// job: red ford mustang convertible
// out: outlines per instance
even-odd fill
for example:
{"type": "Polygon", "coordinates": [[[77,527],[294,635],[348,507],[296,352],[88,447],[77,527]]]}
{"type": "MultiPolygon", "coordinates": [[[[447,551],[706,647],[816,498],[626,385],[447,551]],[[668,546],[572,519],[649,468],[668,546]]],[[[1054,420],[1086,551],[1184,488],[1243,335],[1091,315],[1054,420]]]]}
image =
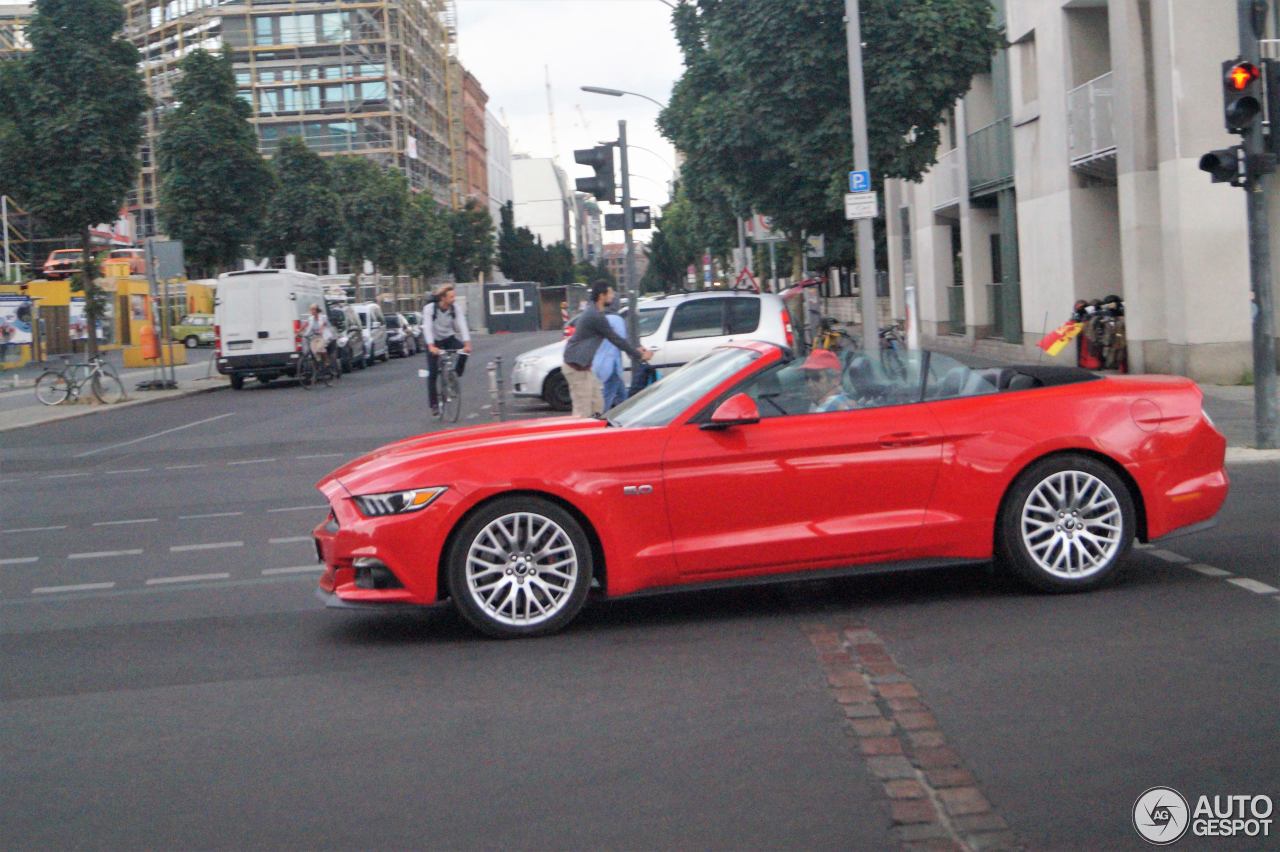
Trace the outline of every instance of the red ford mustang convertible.
{"type": "Polygon", "coordinates": [[[547,634],[565,627],[592,593],[612,597],[642,592],[992,561],[1045,591],[1089,590],[1115,577],[1135,537],[1145,542],[1210,524],[1226,497],[1225,441],[1202,411],[1200,392],[1190,380],[1174,377],[1102,377],[1076,368],[1035,366],[973,370],[940,353],[915,352],[888,371],[861,354],[844,363],[823,351],[802,360],[772,343],[721,346],[597,419],[555,418],[458,429],[396,442],[341,467],[318,483],[332,510],[314,534],[325,569],[319,594],[332,606],[387,609],[452,601],[466,620],[487,634],[503,637],[547,634]]]}

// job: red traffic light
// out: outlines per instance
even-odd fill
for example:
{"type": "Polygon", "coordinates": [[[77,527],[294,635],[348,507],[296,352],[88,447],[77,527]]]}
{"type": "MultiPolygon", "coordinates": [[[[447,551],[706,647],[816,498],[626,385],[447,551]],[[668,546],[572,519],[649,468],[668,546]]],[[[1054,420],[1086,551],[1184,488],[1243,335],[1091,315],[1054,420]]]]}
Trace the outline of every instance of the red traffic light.
{"type": "Polygon", "coordinates": [[[1261,72],[1257,66],[1247,62],[1240,62],[1233,65],[1227,73],[1227,85],[1236,91],[1242,92],[1261,76],[1261,72]]]}

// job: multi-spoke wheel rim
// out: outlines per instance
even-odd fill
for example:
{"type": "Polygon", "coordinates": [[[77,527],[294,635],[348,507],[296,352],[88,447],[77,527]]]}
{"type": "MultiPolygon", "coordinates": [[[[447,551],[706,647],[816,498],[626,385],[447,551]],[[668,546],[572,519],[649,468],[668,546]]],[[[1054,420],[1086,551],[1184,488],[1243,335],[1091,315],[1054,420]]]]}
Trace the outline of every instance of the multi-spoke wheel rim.
{"type": "Polygon", "coordinates": [[[473,540],[466,556],[466,580],[469,593],[487,617],[509,626],[535,626],[550,619],[566,607],[579,578],[579,564],[576,549],[564,528],[546,516],[531,512],[517,512],[498,517],[485,526],[473,540]]]}
{"type": "Polygon", "coordinates": [[[1023,506],[1020,525],[1022,540],[1030,556],[1040,569],[1055,577],[1073,580],[1088,577],[1106,568],[1122,545],[1123,517],[1119,501],[1110,487],[1097,477],[1083,471],[1061,471],[1045,478],[1030,492],[1023,506]]]}

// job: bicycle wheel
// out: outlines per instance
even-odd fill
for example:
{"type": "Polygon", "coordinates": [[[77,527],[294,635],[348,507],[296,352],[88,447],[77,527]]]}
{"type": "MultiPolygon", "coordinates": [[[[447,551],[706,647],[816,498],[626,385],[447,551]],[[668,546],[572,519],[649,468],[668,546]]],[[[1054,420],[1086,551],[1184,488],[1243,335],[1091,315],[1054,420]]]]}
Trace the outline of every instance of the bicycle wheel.
{"type": "Polygon", "coordinates": [[[450,369],[442,377],[441,409],[443,418],[451,422],[459,421],[461,407],[460,384],[457,374],[450,369]]]}
{"type": "Polygon", "coordinates": [[[45,405],[55,405],[64,402],[70,394],[70,384],[64,374],[54,371],[47,371],[40,375],[35,384],[35,393],[38,400],[45,405]]]}
{"type": "Polygon", "coordinates": [[[95,396],[101,403],[108,404],[118,403],[127,398],[124,386],[117,376],[103,372],[93,376],[92,383],[92,389],[95,396]]]}
{"type": "Polygon", "coordinates": [[[327,387],[331,387],[334,379],[334,371],[327,360],[323,362],[317,362],[315,371],[316,381],[322,383],[327,387]]]}
{"type": "Polygon", "coordinates": [[[316,379],[316,365],[313,359],[309,357],[305,357],[298,363],[297,374],[297,379],[300,385],[305,389],[310,390],[314,384],[316,379]]]}

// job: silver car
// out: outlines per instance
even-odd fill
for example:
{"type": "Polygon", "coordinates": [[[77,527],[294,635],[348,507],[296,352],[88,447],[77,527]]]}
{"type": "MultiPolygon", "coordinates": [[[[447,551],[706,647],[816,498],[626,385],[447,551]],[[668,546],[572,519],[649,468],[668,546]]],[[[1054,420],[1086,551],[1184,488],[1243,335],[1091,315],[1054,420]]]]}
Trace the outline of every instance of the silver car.
{"type": "MultiPolygon", "coordinates": [[[[683,365],[718,345],[736,340],[759,340],[794,346],[793,329],[788,311],[779,296],[739,291],[701,291],[642,300],[638,310],[640,344],[655,352],[650,364],[661,372],[683,365]]],[[[570,410],[571,404],[567,383],[561,373],[565,339],[522,353],[515,361],[512,376],[513,394],[517,396],[541,398],[556,410],[570,410]]],[[[629,360],[624,354],[624,369],[629,369],[629,360]]]]}

